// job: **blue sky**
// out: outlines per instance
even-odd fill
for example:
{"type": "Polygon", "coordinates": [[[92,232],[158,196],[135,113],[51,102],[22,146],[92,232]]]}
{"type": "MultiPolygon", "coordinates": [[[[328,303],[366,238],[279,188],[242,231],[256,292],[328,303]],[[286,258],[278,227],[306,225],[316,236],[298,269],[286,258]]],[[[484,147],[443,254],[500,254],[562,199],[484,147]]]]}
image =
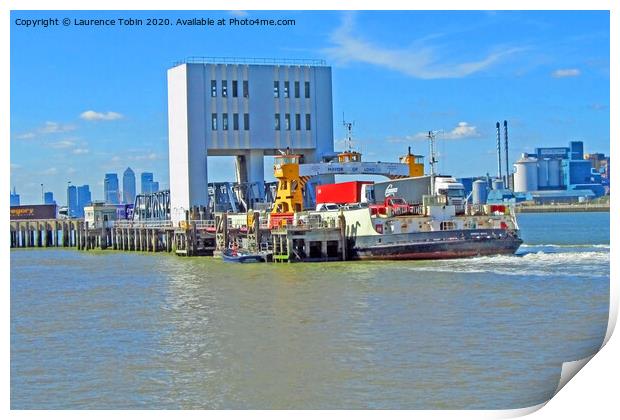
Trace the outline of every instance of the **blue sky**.
{"type": "MultiPolygon", "coordinates": [[[[102,199],[104,172],[122,173],[128,165],[137,173],[150,170],[163,188],[168,187],[166,70],[176,61],[189,56],[324,58],[333,69],[334,138],[338,147],[343,136],[342,113],[355,122],[356,147],[364,153],[366,160],[394,161],[411,145],[415,153],[427,155],[428,146],[421,134],[429,130],[441,130],[438,147],[441,172],[463,177],[496,172],[495,147],[495,121],[509,120],[511,161],[538,146],[563,146],[572,140],[583,140],[586,152],[609,153],[609,13],[596,11],[502,12],[311,12],[289,11],[227,12],[223,11],[189,12],[73,12],[11,12],[11,181],[25,203],[40,203],[41,182],[64,206],[67,181],[75,185],[90,184],[94,199],[102,199]],[[171,19],[196,17],[229,18],[234,16],[297,20],[294,27],[69,27],[27,28],[14,25],[17,18],[67,17],[72,18],[167,17],[171,19]]],[[[212,181],[234,179],[232,159],[219,158],[209,161],[212,181]]]]}

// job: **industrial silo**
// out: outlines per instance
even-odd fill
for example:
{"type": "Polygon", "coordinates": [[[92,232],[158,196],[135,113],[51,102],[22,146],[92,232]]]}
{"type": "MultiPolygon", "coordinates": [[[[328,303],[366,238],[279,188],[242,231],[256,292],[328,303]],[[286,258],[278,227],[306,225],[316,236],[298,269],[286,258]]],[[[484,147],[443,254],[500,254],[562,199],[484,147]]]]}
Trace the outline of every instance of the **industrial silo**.
{"type": "Polygon", "coordinates": [[[514,164],[515,171],[514,176],[514,192],[521,192],[536,191],[538,186],[538,163],[537,159],[527,157],[527,155],[522,155],[524,156],[514,164]]]}
{"type": "Polygon", "coordinates": [[[503,190],[504,188],[504,181],[501,179],[494,179],[492,182],[492,189],[495,190],[503,190]]]}
{"type": "Polygon", "coordinates": [[[475,180],[472,185],[472,203],[476,205],[479,204],[486,204],[487,198],[487,183],[482,180],[475,180]]]}
{"type": "Polygon", "coordinates": [[[561,159],[550,159],[548,164],[549,168],[548,167],[549,179],[549,188],[561,188],[561,178],[562,180],[561,171],[561,159]]]}
{"type": "Polygon", "coordinates": [[[549,159],[538,159],[538,188],[541,189],[549,187],[549,159]]]}

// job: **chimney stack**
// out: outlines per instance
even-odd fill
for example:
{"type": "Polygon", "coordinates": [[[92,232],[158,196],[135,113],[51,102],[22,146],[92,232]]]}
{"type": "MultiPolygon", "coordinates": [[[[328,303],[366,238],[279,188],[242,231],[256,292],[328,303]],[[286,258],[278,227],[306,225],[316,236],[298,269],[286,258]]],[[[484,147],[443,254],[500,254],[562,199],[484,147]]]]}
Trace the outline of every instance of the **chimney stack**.
{"type": "Polygon", "coordinates": [[[511,188],[510,187],[510,177],[509,166],[508,145],[508,137],[507,122],[505,119],[503,123],[504,125],[504,136],[505,144],[504,142],[505,154],[506,178],[506,182],[505,183],[507,189],[511,188]]]}
{"type": "Polygon", "coordinates": [[[496,121],[497,139],[497,147],[498,167],[498,179],[502,179],[502,175],[501,156],[501,142],[500,123],[496,121]]]}

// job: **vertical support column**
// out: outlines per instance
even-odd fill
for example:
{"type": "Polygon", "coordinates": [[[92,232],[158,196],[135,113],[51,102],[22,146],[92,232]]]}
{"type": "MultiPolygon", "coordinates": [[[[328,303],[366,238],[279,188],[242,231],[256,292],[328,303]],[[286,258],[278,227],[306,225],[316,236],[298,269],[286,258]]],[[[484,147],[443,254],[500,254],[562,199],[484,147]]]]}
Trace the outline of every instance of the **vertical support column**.
{"type": "Polygon", "coordinates": [[[341,246],[342,260],[345,261],[347,260],[347,249],[346,226],[346,220],[343,214],[338,215],[340,239],[341,246]]]}
{"type": "Polygon", "coordinates": [[[157,229],[153,229],[151,233],[152,245],[152,252],[156,252],[158,251],[157,247],[158,243],[158,234],[157,229]]]}
{"type": "Polygon", "coordinates": [[[197,229],[196,222],[192,220],[191,224],[192,232],[192,255],[197,255],[198,244],[197,243],[198,238],[197,233],[197,229]]]}
{"type": "Polygon", "coordinates": [[[83,238],[84,234],[83,233],[81,222],[77,222],[76,237],[76,246],[78,250],[82,250],[84,249],[83,238]]]}
{"type": "Polygon", "coordinates": [[[58,222],[56,221],[54,221],[52,227],[52,241],[51,245],[54,247],[57,247],[58,245],[58,222]]]}
{"type": "Polygon", "coordinates": [[[90,234],[89,227],[89,222],[87,221],[84,222],[84,227],[85,245],[85,249],[88,250],[91,248],[90,234]]]}
{"type": "Polygon", "coordinates": [[[31,223],[27,222],[25,227],[26,235],[26,247],[31,247],[32,242],[31,233],[30,224],[31,223]]]}

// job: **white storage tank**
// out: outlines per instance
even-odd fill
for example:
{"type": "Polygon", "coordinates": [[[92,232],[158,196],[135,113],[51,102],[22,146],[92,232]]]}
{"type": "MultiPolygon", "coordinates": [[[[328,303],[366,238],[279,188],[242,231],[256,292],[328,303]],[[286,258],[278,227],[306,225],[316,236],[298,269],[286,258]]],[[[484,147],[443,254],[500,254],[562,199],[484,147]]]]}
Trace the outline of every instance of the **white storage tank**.
{"type": "Polygon", "coordinates": [[[562,177],[561,174],[561,159],[550,159],[548,164],[549,168],[548,167],[549,179],[549,187],[556,188],[560,188],[562,183],[561,182],[562,177]]]}
{"type": "Polygon", "coordinates": [[[472,203],[475,205],[482,204],[486,204],[487,198],[487,183],[482,180],[475,180],[472,185],[472,203]]]}
{"type": "Polygon", "coordinates": [[[515,172],[514,175],[514,192],[523,192],[536,191],[538,187],[538,160],[535,158],[531,158],[524,154],[514,165],[515,172]]]}
{"type": "Polygon", "coordinates": [[[504,188],[504,181],[501,179],[494,179],[492,182],[492,189],[495,190],[503,190],[504,188]]]}
{"type": "Polygon", "coordinates": [[[549,186],[549,159],[538,159],[538,188],[545,188],[549,186]]]}

